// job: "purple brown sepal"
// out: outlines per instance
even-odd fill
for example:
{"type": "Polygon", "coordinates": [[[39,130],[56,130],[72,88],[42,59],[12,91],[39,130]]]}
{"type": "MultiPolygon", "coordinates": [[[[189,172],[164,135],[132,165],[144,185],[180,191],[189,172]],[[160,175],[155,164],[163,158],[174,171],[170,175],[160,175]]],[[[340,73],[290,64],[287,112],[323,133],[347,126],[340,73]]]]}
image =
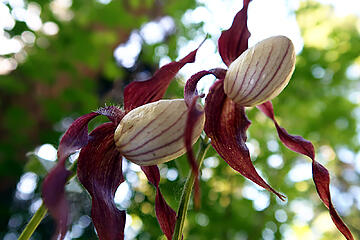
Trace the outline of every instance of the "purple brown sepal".
{"type": "Polygon", "coordinates": [[[156,189],[155,206],[155,210],[158,221],[163,232],[167,238],[169,240],[171,240],[174,231],[176,220],[176,213],[167,203],[161,193],[159,186],[160,179],[160,175],[158,167],[156,165],[152,166],[142,166],[141,168],[142,170],[145,174],[151,184],[153,184],[156,189]]]}
{"type": "Polygon", "coordinates": [[[248,5],[251,0],[244,0],[243,8],[237,13],[230,28],[222,33],[218,41],[219,52],[224,63],[228,66],[248,48],[248,40],[250,36],[250,33],[247,26],[247,17],[248,5]]]}
{"type": "Polygon", "coordinates": [[[136,81],[131,83],[125,87],[124,94],[124,106],[126,113],[133,109],[148,103],[154,102],[161,99],[165,93],[170,83],[178,72],[185,64],[194,62],[195,58],[198,48],[197,48],[179,61],[175,61],[165,65],[158,70],[150,79],[143,81],[136,81]]]}
{"type": "Polygon", "coordinates": [[[77,172],[79,180],[90,194],[92,198],[92,206],[91,213],[93,222],[100,240],[124,240],[124,231],[126,216],[125,211],[117,209],[114,200],[115,191],[124,180],[122,173],[122,157],[116,149],[114,141],[114,132],[116,126],[112,123],[104,123],[92,131],[90,135],[91,139],[87,145],[83,147],[79,155],[77,172]]]}
{"type": "Polygon", "coordinates": [[[315,155],[314,148],[311,142],[307,140],[300,136],[295,136],[291,135],[283,128],[279,126],[274,116],[274,112],[273,107],[271,101],[268,101],[256,107],[259,109],[268,117],[273,121],[277,130],[280,139],[284,144],[288,148],[293,151],[307,156],[312,159],[312,164],[313,180],[315,184],[318,194],[320,198],[328,209],[331,217],[334,223],[338,229],[344,236],[348,240],[352,240],[354,239],[350,231],[346,225],[336,211],[332,203],[331,198],[329,187],[330,183],[330,177],[327,169],[315,160],[315,155]]]}
{"type": "Polygon", "coordinates": [[[246,117],[244,108],[227,98],[223,89],[223,80],[219,80],[213,84],[206,98],[205,112],[206,116],[205,128],[204,129],[208,137],[211,138],[211,144],[220,156],[235,170],[250,180],[262,187],[277,195],[280,199],[284,200],[284,196],[276,191],[265,182],[257,172],[251,161],[249,151],[245,143],[246,139],[246,131],[250,124],[250,122],[246,117]]]}

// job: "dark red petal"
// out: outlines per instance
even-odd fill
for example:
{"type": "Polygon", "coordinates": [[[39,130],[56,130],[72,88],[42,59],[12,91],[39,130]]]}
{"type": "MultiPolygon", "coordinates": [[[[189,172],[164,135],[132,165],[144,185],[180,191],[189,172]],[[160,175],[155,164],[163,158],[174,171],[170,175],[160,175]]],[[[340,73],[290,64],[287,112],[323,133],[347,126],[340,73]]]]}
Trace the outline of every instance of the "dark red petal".
{"type": "Polygon", "coordinates": [[[121,211],[115,206],[114,199],[115,192],[118,187],[124,180],[122,173],[122,158],[120,154],[116,149],[114,141],[114,133],[116,126],[112,123],[104,123],[92,131],[90,135],[91,139],[87,145],[82,148],[79,156],[77,173],[80,181],[90,194],[92,198],[92,219],[100,240],[107,240],[124,239],[124,231],[126,215],[125,211],[121,211]]]}
{"type": "Polygon", "coordinates": [[[193,152],[192,145],[192,136],[194,128],[197,122],[202,115],[204,111],[200,111],[196,106],[197,98],[204,96],[199,96],[196,89],[198,83],[201,78],[207,75],[212,74],[217,78],[224,78],[226,73],[226,69],[216,68],[217,69],[212,69],[208,71],[201,71],[191,76],[187,81],[184,90],[184,95],[185,101],[188,107],[189,107],[186,126],[185,131],[185,145],[187,150],[187,154],[189,162],[192,167],[192,171],[196,174],[195,180],[194,199],[196,209],[200,207],[200,191],[198,175],[198,166],[193,152]]]}
{"type": "Polygon", "coordinates": [[[203,110],[199,110],[197,106],[197,100],[200,96],[194,96],[191,104],[189,107],[187,115],[187,119],[185,129],[185,144],[187,151],[187,157],[194,173],[195,174],[194,197],[195,207],[198,208],[200,207],[200,191],[198,175],[198,171],[199,171],[197,163],[193,152],[192,143],[194,129],[196,125],[197,122],[204,113],[204,111],[203,110]]]}
{"type": "Polygon", "coordinates": [[[57,224],[57,231],[53,238],[62,240],[64,238],[67,230],[68,218],[68,207],[65,196],[64,189],[67,179],[70,173],[65,167],[65,162],[68,157],[77,150],[87,144],[88,140],[88,130],[87,126],[88,122],[99,114],[96,113],[90,113],[76,119],[65,133],[60,142],[58,149],[58,163],[50,172],[45,179],[42,186],[42,195],[44,203],[55,220],[57,224]]]}
{"type": "Polygon", "coordinates": [[[225,77],[226,71],[225,69],[217,68],[216,69],[212,69],[208,71],[204,70],[197,73],[191,76],[187,81],[184,90],[184,98],[187,105],[188,106],[190,106],[193,100],[194,96],[198,96],[197,89],[196,91],[197,84],[201,79],[203,77],[207,75],[212,74],[217,78],[219,79],[223,79],[225,77]]]}
{"type": "Polygon", "coordinates": [[[289,149],[307,156],[313,159],[315,158],[314,149],[314,148],[311,142],[305,139],[300,136],[294,136],[287,133],[287,131],[279,126],[274,117],[274,113],[272,103],[269,101],[258,106],[256,106],[270,118],[273,120],[278,132],[279,136],[281,140],[289,149]]]}
{"type": "Polygon", "coordinates": [[[227,31],[223,31],[218,41],[219,52],[221,56],[224,63],[228,66],[239,56],[248,48],[248,40],[250,36],[250,33],[247,26],[247,15],[248,5],[251,0],[244,0],[244,5],[242,9],[238,12],[234,18],[232,25],[227,31]]]}
{"type": "Polygon", "coordinates": [[[99,110],[96,112],[89,113],[80,117],[74,121],[61,139],[58,149],[58,163],[45,178],[42,188],[42,196],[45,204],[57,223],[57,231],[53,239],[63,239],[66,233],[68,221],[68,206],[65,198],[64,187],[70,172],[65,167],[66,159],[77,150],[85,146],[89,142],[88,129],[88,124],[92,119],[100,114],[107,116],[111,120],[115,122],[119,122],[124,114],[120,109],[114,106],[110,106],[99,110]]]}
{"type": "Polygon", "coordinates": [[[188,109],[186,124],[185,129],[185,144],[187,151],[188,158],[193,170],[197,173],[198,169],[198,166],[195,159],[192,149],[192,137],[194,128],[197,122],[204,112],[203,111],[198,109],[196,105],[197,105],[197,100],[200,96],[195,96],[191,104],[188,109]]]}
{"type": "Polygon", "coordinates": [[[203,77],[210,74],[214,74],[210,71],[203,70],[191,76],[187,81],[184,90],[184,98],[187,105],[189,109],[187,115],[187,120],[185,130],[185,137],[184,135],[186,150],[187,148],[187,158],[192,168],[192,170],[195,174],[194,194],[194,198],[195,206],[198,208],[200,204],[200,191],[198,175],[198,165],[195,158],[192,146],[192,136],[195,125],[197,121],[203,113],[203,111],[199,111],[196,107],[196,103],[199,96],[196,89],[198,81],[203,77]]]}
{"type": "Polygon", "coordinates": [[[163,197],[159,188],[160,176],[159,170],[157,166],[142,166],[141,168],[142,170],[145,174],[150,182],[154,185],[156,189],[155,208],[156,215],[161,228],[168,240],[171,240],[172,238],[173,233],[176,221],[176,213],[167,203],[163,197]]]}
{"type": "Polygon", "coordinates": [[[206,99],[205,112],[206,115],[205,128],[206,135],[211,138],[211,144],[217,152],[233,169],[237,171],[245,177],[262,187],[276,194],[279,198],[283,200],[284,196],[277,192],[272,188],[260,177],[252,163],[248,149],[245,143],[246,139],[246,131],[250,124],[250,122],[246,117],[244,108],[227,98],[223,89],[223,80],[219,80],[213,84],[206,99]]]}
{"type": "Polygon", "coordinates": [[[342,220],[336,211],[332,203],[329,188],[330,181],[330,177],[327,169],[315,160],[315,155],[314,148],[311,142],[305,139],[300,136],[294,136],[289,134],[284,128],[280,127],[274,117],[274,113],[272,104],[269,100],[268,102],[262,104],[257,107],[269,117],[273,121],[275,125],[280,139],[284,144],[288,148],[296,152],[307,156],[311,158],[312,162],[313,180],[320,198],[329,210],[332,219],[336,226],[343,235],[349,240],[353,240],[353,236],[348,228],[342,220]]]}
{"type": "Polygon", "coordinates": [[[56,239],[60,240],[64,239],[65,235],[67,231],[67,227],[69,220],[68,214],[69,212],[69,208],[66,200],[64,187],[66,183],[68,177],[70,173],[65,167],[65,162],[66,158],[64,158],[64,161],[60,161],[51,171],[47,176],[44,181],[42,187],[42,197],[45,205],[56,222],[57,227],[56,232],[53,237],[54,240],[56,239]]]}
{"type": "Polygon", "coordinates": [[[59,145],[58,150],[58,159],[61,160],[65,159],[72,154],[77,150],[86,145],[88,141],[88,128],[87,126],[90,120],[99,115],[100,114],[92,112],[82,116],[75,120],[71,125],[62,138],[59,145]]]}
{"type": "Polygon", "coordinates": [[[125,114],[126,113],[119,108],[115,106],[106,106],[108,107],[103,107],[98,109],[96,112],[97,113],[102,115],[105,116],[116,125],[118,125],[118,124],[124,116],[125,114]]]}
{"type": "Polygon", "coordinates": [[[124,94],[124,107],[127,112],[135,108],[151,102],[154,102],[161,99],[165,93],[171,81],[175,76],[178,72],[185,64],[194,62],[198,48],[190,53],[185,57],[179,61],[175,61],[165,65],[158,70],[151,78],[145,81],[136,81],[131,83],[125,87],[124,94]]]}

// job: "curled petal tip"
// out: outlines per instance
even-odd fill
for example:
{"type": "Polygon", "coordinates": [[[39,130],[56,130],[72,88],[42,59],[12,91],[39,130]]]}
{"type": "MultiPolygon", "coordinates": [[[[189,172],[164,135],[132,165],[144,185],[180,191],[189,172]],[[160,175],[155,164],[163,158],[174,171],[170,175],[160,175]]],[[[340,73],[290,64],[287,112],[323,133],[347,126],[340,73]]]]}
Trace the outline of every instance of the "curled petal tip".
{"type": "MultiPolygon", "coordinates": [[[[166,162],[174,159],[184,154],[186,150],[183,138],[185,133],[185,129],[188,107],[183,99],[177,99],[175,100],[162,100],[144,105],[131,111],[122,119],[115,132],[114,139],[118,150],[129,160],[139,165],[144,166],[154,165],[166,162]]],[[[205,120],[204,113],[195,125],[192,140],[192,145],[196,142],[202,132],[205,120]]]]}
{"type": "Polygon", "coordinates": [[[230,65],[224,81],[224,90],[227,96],[235,102],[243,106],[255,106],[270,100],[277,96],[287,85],[293,73],[295,65],[295,53],[294,46],[290,39],[284,36],[275,36],[264,40],[258,43],[244,52],[230,65]]]}

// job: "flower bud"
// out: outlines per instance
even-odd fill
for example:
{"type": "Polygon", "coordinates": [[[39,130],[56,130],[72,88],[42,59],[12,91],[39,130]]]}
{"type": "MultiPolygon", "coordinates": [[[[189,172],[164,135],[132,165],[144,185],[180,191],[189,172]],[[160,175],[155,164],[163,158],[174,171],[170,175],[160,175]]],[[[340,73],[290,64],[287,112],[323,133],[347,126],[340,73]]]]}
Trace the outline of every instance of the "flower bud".
{"type": "Polygon", "coordinates": [[[230,65],[224,80],[224,90],[228,97],[237,103],[243,106],[255,106],[270,100],[277,96],[287,85],[294,70],[295,64],[295,54],[294,47],[290,39],[284,36],[275,36],[264,40],[258,43],[244,52],[230,65]]]}
{"type": "MultiPolygon", "coordinates": [[[[184,141],[184,136],[188,109],[183,99],[177,99],[173,100],[162,100],[144,105],[134,109],[124,116],[116,129],[114,137],[115,143],[121,154],[129,160],[139,165],[144,166],[159,164],[172,160],[182,155],[186,152],[184,141]]],[[[197,121],[193,134],[193,144],[197,141],[204,127],[205,118],[204,113],[201,118],[197,121]]]]}

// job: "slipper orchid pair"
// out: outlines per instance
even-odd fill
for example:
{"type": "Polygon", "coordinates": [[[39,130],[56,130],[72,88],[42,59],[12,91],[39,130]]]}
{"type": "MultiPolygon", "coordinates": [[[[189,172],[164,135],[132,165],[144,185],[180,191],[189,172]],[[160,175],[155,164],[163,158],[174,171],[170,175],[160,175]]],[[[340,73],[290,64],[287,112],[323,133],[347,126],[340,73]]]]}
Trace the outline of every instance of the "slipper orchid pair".
{"type": "Polygon", "coordinates": [[[274,122],[280,139],[288,148],[312,159],[313,177],[320,198],[329,209],[331,217],[339,230],[348,240],[353,239],[352,235],[333,207],[329,190],[329,175],[327,170],[315,160],[314,147],[310,142],[299,136],[292,136],[276,122],[270,100],[277,96],[285,87],[289,81],[295,67],[295,57],[294,46],[288,38],[281,36],[268,38],[248,49],[248,39],[250,35],[247,26],[247,11],[250,0],[244,0],[244,8],[235,16],[232,26],[221,34],[219,41],[219,52],[228,69],[214,69],[196,73],[186,82],[183,100],[160,100],[174,76],[185,64],[195,61],[196,50],[177,62],[173,62],[159,69],[150,80],[139,82],[133,82],[126,87],[124,93],[124,110],[114,106],[105,107],[76,119],[61,139],[58,150],[58,164],[45,179],[42,190],[44,202],[57,222],[57,239],[63,239],[66,233],[68,220],[68,209],[63,190],[70,172],[65,167],[65,160],[77,150],[81,149],[78,161],[77,176],[92,198],[92,219],[100,239],[111,240],[124,238],[125,212],[117,209],[113,199],[117,188],[124,180],[121,169],[122,156],[139,165],[149,180],[156,187],[155,210],[161,228],[168,240],[172,238],[176,217],[175,211],[166,203],[159,189],[160,174],[157,164],[169,161],[187,152],[193,171],[198,172],[196,161],[192,152],[192,146],[199,137],[203,129],[211,140],[211,144],[220,156],[235,170],[253,182],[277,195],[281,200],[285,197],[276,191],[260,177],[251,161],[249,151],[246,145],[246,132],[250,123],[245,114],[245,107],[255,106],[274,122]],[[217,79],[206,96],[204,110],[197,102],[199,96],[196,90],[196,85],[201,78],[209,74],[214,75],[217,79]],[[97,127],[89,135],[87,126],[90,120],[99,115],[107,116],[110,121],[97,127]]]}

